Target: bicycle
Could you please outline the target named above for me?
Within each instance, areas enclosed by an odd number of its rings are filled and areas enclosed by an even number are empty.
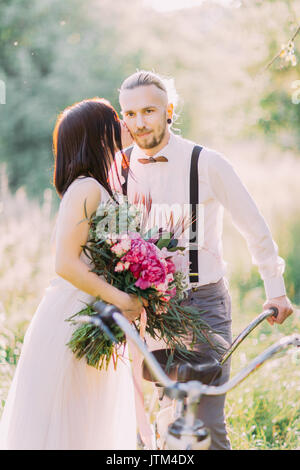
[[[209,354],[200,352],[195,362],[191,361],[187,362],[177,358],[166,374],[164,367],[166,362],[167,354],[161,350],[150,352],[134,328],[116,307],[97,300],[93,306],[98,315],[80,317],[80,322],[90,322],[99,327],[115,342],[109,327],[114,321],[123,330],[127,337],[131,339],[144,358],[143,377],[155,383],[167,397],[175,401],[176,405],[175,419],[168,425],[166,430],[161,434],[162,438],[158,443],[160,447],[155,448],[174,450],[208,450],[211,443],[210,432],[202,421],[196,418],[196,409],[202,395],[216,396],[225,394],[234,388],[266,361],[279,351],[287,348],[292,345],[300,348],[300,334],[295,334],[284,337],[266,349],[248,364],[237,374],[233,378],[220,386],[215,383],[221,375],[222,366],[254,328],[270,316],[276,316],[278,312],[276,308],[266,310],[256,317],[235,339],[225,351],[219,362]],[[158,423],[156,432],[162,433]]]

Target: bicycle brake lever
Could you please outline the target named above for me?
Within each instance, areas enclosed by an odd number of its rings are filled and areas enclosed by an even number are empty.
[[[99,314],[101,319],[106,326],[111,327],[114,323],[115,325],[115,321],[113,317],[113,313],[117,312],[120,313],[122,312],[115,306],[110,304],[108,304],[102,301],[98,300],[93,305],[93,307],[98,314]]]

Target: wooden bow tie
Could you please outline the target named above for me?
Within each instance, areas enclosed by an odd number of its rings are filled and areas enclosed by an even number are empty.
[[[167,158],[163,156],[153,157],[150,156],[149,158],[142,158],[138,159],[139,162],[143,164],[155,163],[158,162],[168,162],[168,160]]]

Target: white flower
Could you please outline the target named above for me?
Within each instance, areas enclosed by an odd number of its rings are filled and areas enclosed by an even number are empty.
[[[111,249],[112,252],[116,254],[116,256],[121,257],[124,253],[124,251],[121,245],[121,243],[118,243],[114,245]]]
[[[115,271],[118,272],[122,272],[126,270],[128,270],[130,264],[129,262],[121,263],[123,262],[118,262],[115,268]]]

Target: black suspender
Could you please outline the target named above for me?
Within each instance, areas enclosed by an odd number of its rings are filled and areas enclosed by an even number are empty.
[[[198,273],[198,224],[199,202],[199,190],[198,167],[198,163],[199,157],[202,147],[196,145],[193,149],[191,158],[190,173],[190,214],[192,218],[192,224],[190,225],[189,256],[190,266],[189,271],[189,275],[190,283],[198,282],[199,278]]]
[[[199,198],[198,160],[202,147],[197,145],[195,145],[193,149],[191,157],[190,174],[190,214],[193,220],[190,229],[190,241],[189,239],[190,248],[195,248],[189,250],[190,271],[189,276],[191,284],[192,283],[198,282],[199,278],[198,273],[198,236],[198,220]],[[127,161],[122,164],[121,173],[124,178],[124,182],[122,186],[123,195],[127,195],[127,185],[131,154],[133,149],[133,145],[124,151]]]

